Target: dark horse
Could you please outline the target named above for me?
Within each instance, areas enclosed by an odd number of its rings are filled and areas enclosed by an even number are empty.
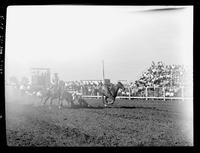
[[[112,84],[110,85],[112,86],[108,87],[104,85],[103,88],[100,88],[98,89],[99,93],[102,97],[102,99],[104,106],[106,106],[110,104],[113,104],[114,103],[117,96],[117,94],[119,89],[125,90],[125,89],[124,85],[120,82],[119,81],[116,85]],[[108,99],[112,100],[108,102]],[[104,99],[105,97],[105,101]]]
[[[49,98],[50,100],[50,104],[51,106],[54,99],[58,99],[59,107],[60,108],[61,108],[63,100],[65,100],[72,105],[70,106],[73,107],[74,105],[73,101],[73,97],[72,94],[67,91],[66,92],[65,86],[63,82],[60,82],[58,86],[54,86],[50,88],[47,90],[46,91],[44,94],[45,98],[46,97],[43,104],[45,104]]]

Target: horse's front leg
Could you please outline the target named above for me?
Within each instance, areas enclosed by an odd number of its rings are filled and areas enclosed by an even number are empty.
[[[115,98],[111,96],[106,98],[106,103],[110,105],[114,103],[115,99]],[[112,100],[109,102],[108,102],[107,98],[108,100],[108,98]]]
[[[67,106],[71,105],[70,104],[70,101],[69,100],[66,96],[65,99]]]
[[[106,95],[105,97],[104,106],[107,107],[108,106],[108,102],[107,101],[108,97]]]
[[[105,104],[104,97],[104,95],[102,95],[102,100],[103,104]]]
[[[41,99],[40,103],[42,104],[43,100],[43,97],[41,97]]]
[[[67,103],[67,104],[69,107],[73,107],[74,106],[73,99],[74,98],[68,98],[66,97],[65,99]]]
[[[115,98],[112,98],[112,102],[111,102],[108,104],[113,104],[115,102]]]
[[[49,96],[47,96],[43,104],[44,106],[49,98]],[[42,99],[43,101],[43,98]]]
[[[75,107],[75,105],[73,99],[70,99],[71,107],[71,108]]]
[[[52,97],[50,101],[49,109],[50,107],[50,110],[54,99],[56,98],[54,97]]]
[[[62,98],[59,98],[59,109],[61,109],[62,105]]]

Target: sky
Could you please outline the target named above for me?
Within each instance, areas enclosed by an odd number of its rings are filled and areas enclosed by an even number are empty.
[[[10,6],[7,8],[6,31],[5,64],[5,72],[6,78],[13,76],[21,77],[24,76],[30,77],[30,68],[35,67],[50,68],[52,73],[58,73],[60,79],[65,80],[97,80],[102,79],[102,60],[104,60],[105,77],[114,80],[135,80],[151,65],[152,61],[162,61],[166,64],[183,64],[187,66],[193,67],[193,6],[184,6],[184,9],[157,11],[146,11],[144,10],[166,8],[166,6],[94,6],[68,5],[64,6],[48,5],[46,6]]]

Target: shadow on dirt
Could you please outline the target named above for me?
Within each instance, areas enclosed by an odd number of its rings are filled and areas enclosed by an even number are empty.
[[[158,109],[155,107],[149,107],[135,106],[121,106],[119,107],[113,107],[115,108],[119,108],[132,109]]]
[[[77,106],[69,107],[64,107],[62,108],[73,109],[102,109],[107,108],[102,106],[95,107],[91,106],[87,107],[89,106],[83,106],[75,105]]]
[[[77,105],[75,106],[69,108],[69,107],[66,108],[70,109],[113,109],[111,108],[118,109],[123,109],[121,108],[126,109],[146,109],[151,110],[164,111],[168,111],[166,109],[162,109],[161,107],[161,109],[154,107],[149,107],[135,106],[109,106],[105,107],[103,106],[88,106],[90,107],[84,106],[86,107]]]

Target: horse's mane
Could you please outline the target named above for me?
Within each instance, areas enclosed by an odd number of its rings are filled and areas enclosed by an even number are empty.
[[[119,81],[118,80],[118,84],[122,86],[125,86]]]

